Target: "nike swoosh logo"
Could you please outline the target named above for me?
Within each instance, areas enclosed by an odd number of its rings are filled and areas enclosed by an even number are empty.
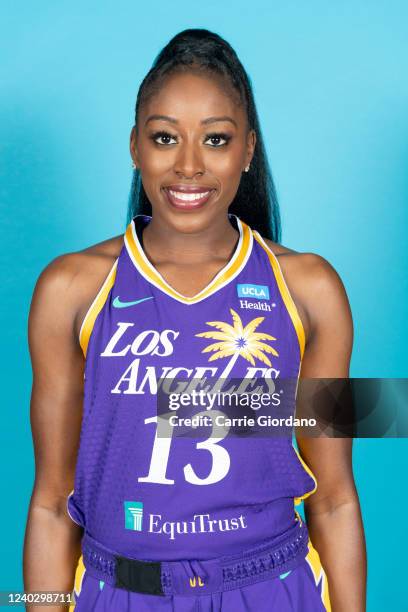
[[[153,299],[154,296],[151,296],[139,299],[133,301],[125,302],[120,301],[120,297],[116,296],[113,302],[113,306],[116,308],[124,308],[139,304],[147,300]]]

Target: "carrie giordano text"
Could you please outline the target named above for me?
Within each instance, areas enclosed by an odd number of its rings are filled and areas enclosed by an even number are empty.
[[[198,414],[192,417],[181,417],[176,414],[172,414],[168,419],[169,425],[173,427],[189,427],[196,428],[217,426],[218,427],[253,427],[257,426],[262,427],[271,427],[275,428],[282,427],[315,427],[317,423],[316,419],[312,418],[298,418],[291,415],[285,418],[273,417],[269,415],[260,415],[255,418],[246,416],[238,417],[229,417],[219,411],[215,410],[213,415],[209,412],[206,414]]]

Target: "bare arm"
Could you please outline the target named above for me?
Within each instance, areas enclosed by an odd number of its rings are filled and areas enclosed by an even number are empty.
[[[319,554],[328,578],[332,612],[363,612],[365,608],[366,568],[366,551],[360,507],[352,473],[352,440],[344,438],[305,438],[298,438],[299,449],[302,456],[317,478],[317,491],[305,500],[305,513],[312,542]],[[303,303],[306,307],[309,326],[306,348],[302,365],[301,378],[348,378],[353,338],[353,325],[347,296],[340,278],[327,261],[315,255],[307,255],[309,259],[308,268],[308,292],[304,292]]]
[[[74,332],[78,298],[77,291],[73,290],[77,273],[75,254],[56,258],[40,275],[34,291],[29,318],[29,342],[33,373],[33,383],[31,399],[31,422],[34,445],[36,474],[29,508],[24,545],[24,587],[26,591],[57,591],[72,592],[75,570],[80,554],[80,543],[82,529],[69,518],[66,509],[67,496],[73,488],[75,466],[82,412],[83,384],[83,358]],[[68,609],[63,606],[47,606],[50,612]],[[32,611],[43,610],[43,607],[33,605],[28,608]]]

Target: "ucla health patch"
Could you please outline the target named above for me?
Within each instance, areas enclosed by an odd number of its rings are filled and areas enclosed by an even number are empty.
[[[269,299],[269,288],[268,286],[252,284],[237,284],[237,289],[238,297],[243,298],[249,298],[262,300]]]

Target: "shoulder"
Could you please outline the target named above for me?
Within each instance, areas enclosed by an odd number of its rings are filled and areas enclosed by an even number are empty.
[[[301,290],[303,285],[307,286],[309,290],[318,291],[323,290],[338,291],[344,289],[343,283],[338,273],[330,262],[319,254],[308,252],[299,252],[267,239],[264,240],[268,247],[276,257],[281,269],[287,283],[293,285],[293,291]]]
[[[123,234],[122,234],[91,246],[79,251],[62,254],[56,257],[43,269],[38,278],[34,289],[30,311],[30,319],[36,319],[42,313],[60,311],[61,316],[72,324],[72,331],[78,337],[81,324],[86,313],[107,276],[119,254],[123,245]]]
[[[310,252],[299,252],[267,239],[263,239],[268,247],[275,255],[290,293],[298,311],[304,327],[307,340],[310,338],[319,321],[325,316],[351,318],[349,302],[343,282],[339,274],[331,263],[319,254]]]
[[[38,278],[35,290],[49,291],[58,290],[70,290],[75,291],[84,286],[102,281],[118,256],[123,244],[123,235],[119,235],[81,250],[60,255],[54,258],[42,271]]]

